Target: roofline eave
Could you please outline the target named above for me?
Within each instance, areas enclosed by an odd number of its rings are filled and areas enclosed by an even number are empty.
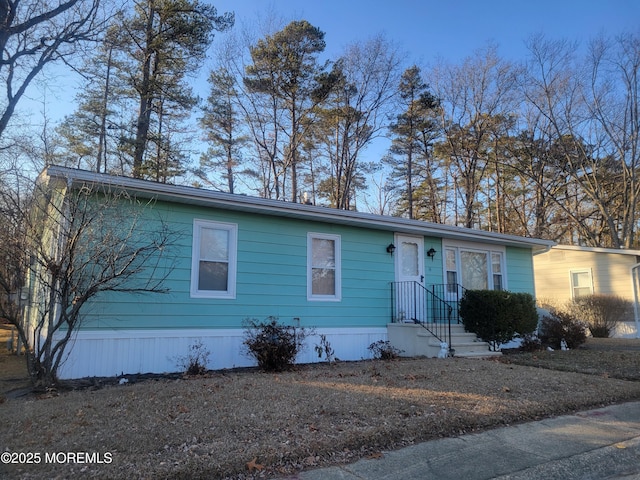
[[[75,184],[80,185],[87,182],[116,187],[146,198],[209,207],[309,220],[409,234],[437,236],[452,240],[504,245],[518,247],[531,248],[535,251],[547,250],[556,243],[548,240],[530,238],[415,220],[311,205],[213,191],[189,187],[158,183],[128,177],[108,175],[63,167],[51,166],[46,171],[49,177],[63,178]]]

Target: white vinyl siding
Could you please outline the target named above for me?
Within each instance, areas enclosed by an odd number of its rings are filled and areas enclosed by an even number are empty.
[[[309,233],[307,244],[307,296],[308,300],[319,301],[341,301],[341,245],[340,236],[327,234],[313,233]]]
[[[194,219],[192,256],[191,297],[222,298],[235,298],[236,294],[237,227],[238,225]]]

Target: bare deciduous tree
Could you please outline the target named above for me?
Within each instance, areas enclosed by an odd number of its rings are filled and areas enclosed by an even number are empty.
[[[152,202],[139,200],[123,191],[90,183],[73,184],[61,176],[48,176],[43,173],[25,196],[19,188],[24,180],[16,175],[14,184],[0,192],[1,221],[4,228],[0,229],[0,257],[8,260],[0,270],[0,314],[17,328],[20,339],[25,346],[28,370],[36,388],[47,388],[58,383],[58,370],[66,359],[75,335],[85,319],[85,307],[92,299],[106,292],[149,293],[167,292],[162,283],[172,268],[172,259],[168,251],[176,237],[162,220],[153,215]],[[24,305],[21,309],[20,296]]]
[[[329,175],[322,184],[321,195],[330,200],[330,206],[341,209],[350,209],[355,207],[356,190],[365,188],[362,171],[365,167],[361,162],[362,153],[386,128],[393,106],[392,102],[397,93],[397,86],[401,73],[401,54],[395,46],[382,35],[377,35],[365,41],[352,43],[345,48],[342,55],[335,65],[334,76],[340,77],[327,100],[320,108],[321,132],[316,132],[320,146],[329,164]]]
[[[442,105],[442,126],[445,138],[436,148],[436,153],[449,163],[451,175],[456,181],[456,191],[459,195],[462,212],[460,223],[456,212],[455,222],[470,228],[477,226],[480,188],[497,137],[504,134],[505,122],[509,122],[509,115],[514,109],[514,98],[516,82],[516,73],[513,66],[499,57],[494,46],[489,46],[464,61],[462,65],[443,65],[433,70],[430,83]],[[458,204],[453,206],[458,213]]]
[[[95,37],[100,27],[98,18],[100,0],[73,0],[50,2],[43,0],[0,0],[0,80],[3,84],[3,91],[0,103],[0,136],[1,138],[19,102],[30,84],[41,72],[45,66],[53,62],[66,61],[75,54],[82,43]]]
[[[587,56],[583,60],[578,57],[576,45],[565,41],[550,41],[541,36],[534,37],[528,42],[532,60],[529,67],[527,100],[547,121],[556,152],[553,165],[557,172],[569,180],[571,190],[582,196],[580,211],[576,212],[576,205],[558,203],[572,220],[578,235],[573,241],[593,246],[628,247],[634,245],[637,220],[636,209],[640,192],[640,184],[637,178],[640,165],[638,103],[640,54],[640,40],[637,36],[627,35],[614,40],[598,38],[589,45]]]

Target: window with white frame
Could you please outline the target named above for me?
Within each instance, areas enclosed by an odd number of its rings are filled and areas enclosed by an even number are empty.
[[[572,299],[590,295],[593,293],[593,284],[592,273],[590,269],[584,269],[582,270],[574,270],[570,271],[571,287],[571,291]]]
[[[307,294],[308,300],[327,301],[341,301],[341,245],[340,236],[327,234],[313,233],[309,233],[307,240]]]
[[[457,252],[455,248],[445,248],[445,269],[446,275],[447,293],[455,293],[457,290],[458,279],[457,258]]]
[[[458,290],[456,283],[467,289],[479,289],[502,290],[506,288],[505,281],[505,249],[500,247],[466,244],[449,244],[445,246],[444,264],[445,274],[445,280],[447,284],[447,292],[454,293]]]
[[[191,290],[191,297],[222,298],[235,298],[236,290],[237,225],[203,220],[194,220],[192,255]]]
[[[503,261],[503,255],[496,252],[491,253],[492,262],[491,267],[493,278],[493,290],[503,290],[503,275],[502,271],[503,269],[502,265]]]

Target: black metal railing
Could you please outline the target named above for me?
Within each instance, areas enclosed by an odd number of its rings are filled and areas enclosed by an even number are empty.
[[[411,323],[420,324],[441,342],[446,342],[452,350],[451,335],[451,324],[460,323],[459,310],[459,301],[463,293],[463,288],[457,284],[450,284],[425,286],[415,281],[391,282],[392,323]]]
[[[461,285],[456,283],[451,284],[439,284],[431,285],[428,287],[436,297],[442,299],[450,305],[454,309],[451,315],[452,323],[457,324],[462,323],[459,313],[459,309],[460,301],[466,289]]]

